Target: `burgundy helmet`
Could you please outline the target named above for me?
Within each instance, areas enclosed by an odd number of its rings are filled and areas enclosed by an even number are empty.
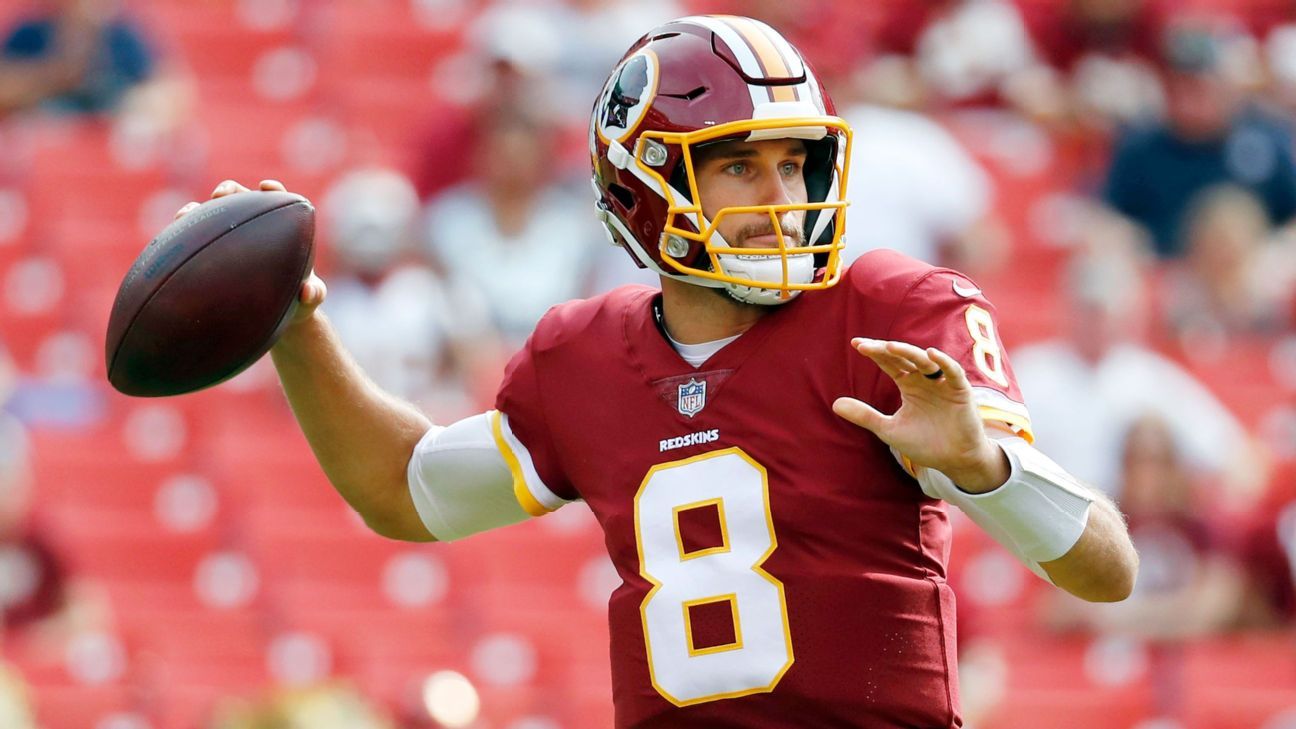
[[[841,276],[846,183],[851,133],[801,54],[775,30],[760,21],[736,16],[691,16],[661,25],[635,43],[615,68],[594,106],[589,136],[597,211],[613,244],[623,246],[640,266],[695,285],[726,288],[738,300],[762,304],[782,303],[801,291],[831,287]],[[808,200],[804,203],[726,207],[716,212],[714,221],[705,218],[693,169],[698,148],[722,141],[756,141],[782,138],[803,139],[808,154],[803,169]],[[726,214],[769,214],[778,240],[777,247],[732,249],[716,228]],[[782,231],[788,220],[803,221],[802,241],[787,240]]]

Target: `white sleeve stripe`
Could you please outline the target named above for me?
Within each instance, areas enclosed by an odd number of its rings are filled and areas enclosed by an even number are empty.
[[[523,475],[523,480],[527,489],[536,500],[547,509],[555,510],[565,504],[570,502],[556,495],[543,481],[536,470],[530,453],[512,431],[509,422],[509,416],[501,411],[500,418],[501,434],[517,459]]]
[[[1016,402],[999,391],[989,387],[973,386],[974,398],[977,404],[1002,410],[1030,421],[1029,412],[1023,403]]]

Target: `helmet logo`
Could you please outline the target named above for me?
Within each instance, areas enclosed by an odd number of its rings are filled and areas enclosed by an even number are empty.
[[[625,60],[611,76],[600,98],[595,117],[595,122],[598,133],[605,141],[623,141],[629,137],[640,122],[655,97],[659,75],[656,55],[643,49]]]

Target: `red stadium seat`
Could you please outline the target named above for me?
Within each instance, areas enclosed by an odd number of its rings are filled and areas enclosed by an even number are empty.
[[[249,548],[264,573],[270,597],[286,608],[307,609],[314,607],[327,610],[396,608],[433,609],[446,598],[454,586],[454,575],[457,570],[435,546],[421,546],[384,539],[357,527],[331,534],[315,530],[298,531],[289,527],[279,531],[266,531],[249,535]]]

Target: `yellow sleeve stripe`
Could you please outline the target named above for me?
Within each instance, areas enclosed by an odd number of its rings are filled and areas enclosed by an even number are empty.
[[[490,419],[493,436],[497,447],[504,459],[512,475],[513,481],[513,489],[515,497],[524,510],[533,517],[541,516],[552,511],[539,502],[532,494],[526,483],[521,465],[516,455],[508,444],[504,436],[501,423],[501,413],[495,409],[490,415]]]
[[[1031,423],[1029,418],[1017,413],[987,405],[979,405],[978,408],[981,416],[984,420],[1006,424],[1015,434],[1021,437],[1029,443],[1035,443]]]

